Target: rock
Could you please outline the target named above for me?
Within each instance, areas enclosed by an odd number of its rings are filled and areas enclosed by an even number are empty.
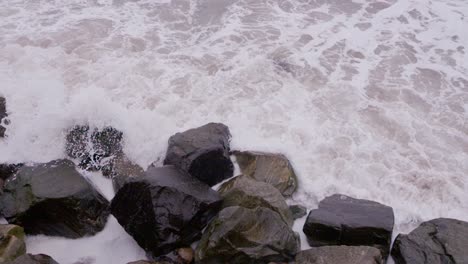
[[[4,97],[0,97],[0,138],[4,137],[5,135],[6,128],[5,126],[8,122],[6,119],[7,115],[6,108],[6,101]]]
[[[230,134],[228,127],[219,123],[210,123],[199,128],[191,129],[181,133],[178,133],[170,137],[166,157],[164,161],[164,165],[173,165],[187,172],[201,181],[212,186],[228,178],[233,176],[233,165],[229,154],[230,148],[229,144]]]
[[[468,222],[453,219],[443,218],[437,218],[423,223],[418,227],[407,235],[399,234],[395,241],[391,252],[396,264],[444,264],[448,263],[453,264],[464,264],[468,263]]]
[[[239,206],[251,209],[258,207],[263,207],[268,208],[278,213],[288,226],[292,226],[293,220],[290,210],[284,198],[278,190],[270,184],[256,181],[248,176],[241,175],[223,183],[218,191],[223,196],[223,208],[231,206]]]
[[[0,225],[0,263],[4,263],[8,261],[11,261],[22,255],[26,253],[25,236],[23,228],[19,226],[13,225]]]
[[[138,260],[140,261],[136,261],[127,263],[128,264],[176,264],[172,261],[168,260],[169,261],[164,260],[160,261],[152,261],[142,260]]]
[[[41,234],[53,236],[62,236],[70,238],[76,238],[94,234],[102,230],[107,220],[109,213],[107,200],[92,187],[76,170],[73,162],[68,160],[56,160],[48,163],[31,166],[24,166],[18,170],[14,178],[8,181],[5,186],[4,192],[0,197],[0,209],[6,219],[10,223],[22,226],[27,234]]]
[[[186,247],[184,248],[180,248],[176,250],[177,256],[177,262],[181,263],[182,264],[189,264],[193,262],[194,256],[194,252],[192,248],[190,247]]]
[[[370,264],[379,264],[384,263],[382,258],[381,253],[377,248],[365,246],[324,246],[322,247],[318,247],[299,252],[296,256],[296,263],[301,264]]]
[[[322,200],[319,204],[318,209],[312,210],[307,217],[303,230],[306,235],[311,246],[339,245],[360,246],[372,246],[381,250],[383,258],[386,259],[389,251],[394,223],[394,216],[392,208],[376,202],[366,200],[356,199],[344,195],[336,194]]]
[[[221,197],[207,185],[183,171],[172,166],[160,167],[162,168],[149,167],[144,176],[132,178],[118,191],[111,204],[111,211],[118,221],[140,246],[155,257],[166,254],[178,248],[188,246],[201,236],[201,231],[220,209],[222,204]]]
[[[288,207],[291,212],[292,216],[294,220],[304,217],[307,213],[307,208],[303,206],[299,205],[292,205]]]
[[[291,196],[297,188],[297,179],[294,171],[288,159],[284,155],[278,154],[249,151],[233,151],[240,169],[243,174],[252,177],[258,181],[266,182],[271,184],[275,187],[285,196]]]
[[[115,158],[110,164],[107,170],[103,170],[103,175],[111,178],[113,183],[114,191],[117,192],[125,183],[128,180],[135,177],[140,177],[144,175],[144,170],[138,165],[129,160],[128,158],[123,155]]]
[[[54,259],[47,255],[43,254],[31,255],[33,254],[26,254],[19,257],[12,262],[7,263],[10,264],[59,264]]]
[[[14,175],[17,171],[23,164],[0,164],[0,193],[2,189],[3,191],[4,182],[9,178]]]
[[[66,145],[66,151],[69,157],[80,159],[80,167],[87,170],[99,170],[109,165],[113,158],[122,154],[122,149],[121,142],[123,135],[123,133],[111,127],[106,127],[101,130],[96,129],[91,130],[88,125],[74,126],[68,133],[66,137],[67,144]]]
[[[286,223],[281,218],[279,214],[267,208],[259,207],[254,209],[250,209],[238,206],[233,206],[222,209],[217,218],[210,223],[203,235],[195,253],[196,263],[213,264],[223,263],[232,264],[252,263],[287,262],[293,259],[297,251],[300,247],[298,237]]]

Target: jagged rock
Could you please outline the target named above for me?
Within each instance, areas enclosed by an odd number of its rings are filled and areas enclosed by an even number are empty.
[[[443,218],[437,218],[423,223],[418,227],[407,235],[403,234],[398,235],[394,243],[392,250],[392,255],[396,264],[464,264],[468,263],[468,222],[453,219]]]
[[[294,220],[304,217],[307,213],[307,208],[303,206],[299,205],[292,205],[288,207],[291,212],[292,216]]]
[[[392,208],[373,201],[352,198],[344,195],[336,194],[325,198],[319,204],[318,209],[312,210],[309,214],[305,223],[303,230],[306,235],[311,246],[339,245],[360,246],[372,246],[381,250],[384,260],[388,255],[394,223],[394,216]]]
[[[31,254],[26,254],[17,258],[13,261],[8,263],[9,264],[59,264],[59,263],[49,256],[44,254],[39,254],[35,255]]]
[[[135,177],[140,177],[144,175],[144,170],[138,165],[129,160],[128,158],[122,155],[115,158],[110,164],[107,170],[103,170],[103,175],[111,178],[113,183],[114,191],[117,192],[125,183],[128,180]]]
[[[222,204],[221,197],[207,185],[183,171],[172,166],[160,167],[162,168],[149,167],[144,176],[132,178],[118,191],[111,204],[111,211],[118,221],[140,246],[155,257],[166,254],[177,248],[188,246],[200,237],[201,231],[220,209]]]
[[[258,207],[263,207],[268,208],[278,213],[285,222],[291,227],[293,223],[293,218],[284,198],[278,190],[270,184],[262,182],[259,182],[247,176],[241,175],[223,183],[218,191],[223,196],[223,208],[236,205],[251,209]]]
[[[73,162],[68,160],[57,160],[47,163],[21,167],[13,178],[6,183],[3,193],[0,197],[0,210],[9,223],[16,224],[22,226],[27,234],[41,234],[53,236],[62,236],[72,238],[76,238],[88,235],[92,235],[102,230],[107,220],[109,213],[107,200],[92,187],[76,170]]]
[[[221,263],[230,264],[257,263],[260,264],[272,262],[287,262],[293,259],[297,251],[300,246],[298,237],[291,229],[281,218],[279,214],[267,208],[259,207],[252,209],[236,206],[224,208],[219,214],[217,218],[211,222],[204,233],[202,238],[196,250],[196,263],[215,264]]]
[[[79,126],[77,125],[69,131],[66,137],[67,144],[66,145],[66,151],[69,157],[80,159],[80,167],[87,170],[99,170],[108,166],[114,157],[122,155],[122,149],[121,142],[123,135],[123,133],[111,127],[106,127],[100,131],[95,127],[92,131],[87,124]]]
[[[164,165],[173,165],[187,172],[201,181],[212,186],[228,178],[233,176],[233,165],[229,155],[230,147],[229,148],[230,133],[228,127],[219,123],[210,123],[199,128],[191,129],[181,133],[178,133],[170,137],[166,157],[164,161]]]
[[[6,129],[5,125],[8,123],[6,119],[7,115],[6,108],[6,101],[4,97],[0,97],[0,138],[4,137]]]
[[[295,260],[297,264],[379,264],[383,263],[381,252],[377,248],[365,246],[325,246],[321,247],[318,247],[299,252],[296,256],[296,260]]]
[[[249,151],[234,151],[233,153],[235,156],[238,164],[242,173],[255,179],[258,181],[266,182],[271,184],[275,187],[285,196],[289,196],[293,194],[297,187],[297,179],[294,171],[288,159],[284,155],[278,154]]]
[[[11,261],[22,255],[26,253],[26,246],[24,241],[25,237],[24,230],[22,227],[14,225],[0,225],[0,263],[4,263],[8,261]]]

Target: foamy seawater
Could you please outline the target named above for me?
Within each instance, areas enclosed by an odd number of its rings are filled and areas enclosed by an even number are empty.
[[[388,0],[384,1],[342,0],[101,0],[34,1],[0,0],[0,95],[6,96],[11,123],[7,131],[8,139],[0,141],[0,161],[12,162],[27,161],[44,162],[64,156],[64,133],[73,124],[86,122],[98,126],[112,125],[125,133],[125,151],[131,159],[145,167],[154,161],[161,164],[167,145],[167,139],[173,133],[214,121],[228,124],[233,135],[232,149],[282,152],[291,159],[301,182],[293,200],[314,209],[320,199],[337,192],[384,203],[394,208],[396,217],[396,233],[409,231],[423,221],[442,216],[468,220],[468,54],[468,3],[464,0]],[[63,264],[72,264],[80,259],[96,263],[118,263],[144,257],[142,252],[112,219],[101,237],[74,241],[35,237],[28,240],[29,252],[50,254]],[[101,250],[91,250],[87,245],[94,245]]]

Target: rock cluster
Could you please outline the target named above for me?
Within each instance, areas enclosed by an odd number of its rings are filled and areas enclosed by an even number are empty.
[[[101,130],[77,125],[67,133],[66,153],[79,162],[79,167],[88,170],[101,170],[104,175],[111,177],[116,193],[110,204],[79,172],[71,160],[56,160],[42,164],[0,164],[0,184],[5,183],[0,195],[0,212],[10,225],[0,225],[0,263],[21,264],[58,264],[50,256],[26,254],[25,234],[40,234],[76,238],[95,234],[102,230],[110,213],[147,253],[150,260],[138,260],[127,264],[244,264],[279,264],[286,263],[311,264],[384,264],[390,252],[397,264],[468,264],[468,223],[453,219],[435,219],[424,223],[409,234],[399,234],[390,250],[394,221],[394,213],[391,207],[372,201],[354,198],[341,194],[335,194],[323,199],[316,208],[306,208],[300,205],[288,205],[286,199],[292,195],[299,184],[291,163],[284,155],[252,151],[230,151],[230,131],[224,124],[212,123],[173,135],[169,140],[163,167],[151,166],[145,170],[126,157],[122,150],[123,133],[109,126]],[[311,249],[301,251],[299,235],[291,229],[295,220],[307,216],[303,229]],[[230,154],[235,156],[242,174],[232,178],[234,169]],[[0,97],[0,118],[3,118],[1,102]],[[219,184],[218,192],[210,187]],[[195,241],[196,249],[191,248]]]

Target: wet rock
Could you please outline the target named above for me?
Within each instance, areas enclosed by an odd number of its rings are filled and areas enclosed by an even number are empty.
[[[255,263],[259,264],[273,262],[288,262],[293,259],[299,247],[300,247],[298,237],[277,213],[267,208],[259,207],[252,209],[236,206],[224,208],[219,214],[218,217],[209,224],[196,250],[196,263],[213,264],[223,263],[230,264]]]
[[[181,133],[178,133],[170,137],[166,157],[164,161],[164,165],[173,165],[187,172],[201,181],[212,186],[228,178],[233,176],[233,165],[229,154],[230,148],[229,144],[230,134],[228,127],[222,124],[216,123],[210,123],[199,128],[191,129]]]
[[[93,171],[102,169],[109,165],[113,158],[122,154],[122,149],[121,142],[123,135],[123,133],[112,127],[106,127],[100,131],[96,128],[91,130],[88,125],[74,126],[68,133],[66,137],[67,144],[66,145],[66,151],[69,157],[81,159],[79,166],[84,169]]]
[[[0,193],[3,188],[5,182],[8,178],[12,177],[23,164],[0,164]]]
[[[425,222],[408,234],[399,234],[394,243],[392,250],[392,255],[396,264],[463,264],[468,263],[468,222],[453,219],[443,218],[440,218]]]
[[[285,196],[289,196],[293,194],[297,187],[297,179],[294,171],[288,159],[284,155],[278,154],[250,151],[235,151],[234,154],[239,165],[240,169],[243,174],[251,177],[259,181],[270,183],[275,187]]]
[[[26,253],[26,246],[24,241],[25,237],[24,231],[21,227],[14,225],[0,225],[0,263],[4,263],[8,261],[11,261],[22,255]]]
[[[325,246],[321,247],[318,247],[299,252],[296,256],[296,263],[301,264],[338,264],[342,263],[351,264],[379,264],[384,263],[380,252],[377,248],[365,246]]]
[[[122,155],[123,156],[116,157],[110,164],[107,170],[103,170],[103,175],[111,178],[115,192],[117,192],[125,183],[128,180],[135,177],[142,177],[145,173],[143,169],[138,165],[129,160],[126,156]]]
[[[263,207],[268,208],[278,213],[285,222],[291,227],[293,223],[293,218],[284,198],[278,190],[270,184],[262,182],[259,182],[247,176],[241,175],[223,183],[218,191],[223,196],[223,208],[235,205],[251,209],[258,207]]]
[[[166,254],[178,248],[188,246],[201,236],[201,231],[220,209],[222,204],[221,197],[207,185],[183,171],[172,166],[160,167],[162,168],[149,167],[144,176],[132,178],[118,191],[111,204],[111,211],[118,221],[140,246],[155,257]]]
[[[288,207],[291,212],[292,216],[294,220],[304,217],[307,213],[307,208],[303,206],[299,205],[292,205]]]
[[[19,257],[12,262],[7,263],[10,264],[59,264],[54,259],[47,255],[43,254],[39,254],[35,255],[31,254],[26,254]]]
[[[392,208],[373,201],[352,198],[344,195],[336,194],[326,198],[319,203],[319,208],[311,211],[308,216],[303,229],[311,246],[340,245],[358,246],[362,245],[375,247],[381,250],[384,260],[388,255],[394,223],[394,216]]]
[[[53,236],[62,236],[70,238],[76,238],[94,234],[102,230],[109,214],[108,201],[91,186],[76,170],[73,162],[68,160],[57,160],[47,163],[21,167],[13,178],[6,183],[3,193],[0,197],[0,210],[9,223],[22,226],[27,234],[41,234]]]
[[[7,115],[6,108],[6,101],[4,97],[0,97],[0,138],[4,137],[5,135],[6,128],[5,125],[6,125],[8,121],[6,119]]]
[[[180,248],[176,250],[177,256],[177,262],[181,263],[182,264],[189,264],[193,262],[194,256],[194,252],[192,248],[190,247],[186,247],[184,248]]]

